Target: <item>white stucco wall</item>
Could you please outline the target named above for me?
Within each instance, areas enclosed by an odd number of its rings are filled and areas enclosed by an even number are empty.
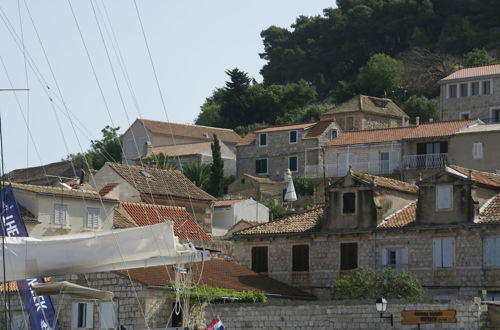
[[[247,220],[263,222],[269,221],[269,209],[265,206],[257,202],[252,199],[248,199],[232,205],[224,207],[214,207],[214,214],[212,224],[214,228],[227,230],[236,223],[241,220]]]

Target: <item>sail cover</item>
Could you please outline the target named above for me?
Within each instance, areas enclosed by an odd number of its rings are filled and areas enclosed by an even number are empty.
[[[6,281],[38,277],[107,271],[200,261],[209,259],[208,253],[204,251],[198,251],[190,244],[180,244],[173,232],[173,226],[171,221],[148,226],[102,232],[92,232],[57,236],[40,239],[28,237],[5,237]],[[0,280],[4,280],[3,275],[0,271]]]

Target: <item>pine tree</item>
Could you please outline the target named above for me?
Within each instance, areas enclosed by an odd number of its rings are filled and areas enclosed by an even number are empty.
[[[223,161],[221,155],[221,150],[219,141],[216,135],[214,134],[213,138],[213,143],[211,144],[212,154],[212,163],[210,169],[210,174],[208,192],[215,197],[219,197],[223,195],[224,181],[224,166]]]

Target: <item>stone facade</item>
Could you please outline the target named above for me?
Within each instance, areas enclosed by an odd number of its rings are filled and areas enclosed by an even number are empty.
[[[394,326],[390,326],[390,320],[381,318],[376,311],[374,302],[362,301],[314,302],[279,302],[261,304],[231,304],[210,305],[204,310],[207,324],[215,315],[219,315],[226,328],[231,329],[338,329],[346,330],[357,329],[381,330],[386,329],[416,329],[417,325],[402,325],[402,310],[455,310],[457,323],[439,323],[418,325],[418,329],[457,329],[461,330],[478,329],[489,329],[488,311],[478,312],[478,306],[469,301],[454,301],[450,303],[435,304],[431,303],[417,303],[389,302],[385,315],[393,315]]]

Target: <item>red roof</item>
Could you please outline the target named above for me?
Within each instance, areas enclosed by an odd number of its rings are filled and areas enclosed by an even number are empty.
[[[276,294],[290,296],[296,296],[313,297],[312,295],[266,276],[256,273],[247,268],[227,260],[213,258],[203,263],[196,263],[192,265],[193,279],[200,280],[200,284],[207,285],[213,287],[230,289],[238,291],[258,291],[267,294]],[[128,276],[137,281],[149,286],[171,286],[170,281],[174,280],[175,276],[174,272],[171,266],[159,266],[155,267],[132,269],[125,271],[118,271],[118,273]]]
[[[480,218],[479,223],[500,223],[500,194],[498,194],[486,202],[480,212]]]
[[[471,78],[500,75],[500,64],[494,64],[492,65],[473,67],[462,69],[455,72],[442,79],[440,82],[448,82],[453,80],[457,80]]]
[[[415,224],[416,220],[416,202],[412,202],[403,208],[399,210],[385,219],[382,223],[378,225],[378,228],[398,228],[410,226]]]
[[[121,202],[121,207],[124,209],[137,225],[144,226],[160,223],[167,221],[173,221],[174,234],[182,240],[187,239],[194,241],[199,240],[212,240],[193,219],[187,211],[185,207],[181,207],[161,205],[154,204],[140,203]]]
[[[100,197],[101,196],[105,196],[106,195],[115,188],[118,184],[119,183],[108,183],[110,184],[106,184],[99,192]]]
[[[465,168],[455,165],[447,166],[463,175],[467,176],[471,173],[471,179],[473,182],[496,188],[500,188],[500,175],[492,173],[474,170]]]

